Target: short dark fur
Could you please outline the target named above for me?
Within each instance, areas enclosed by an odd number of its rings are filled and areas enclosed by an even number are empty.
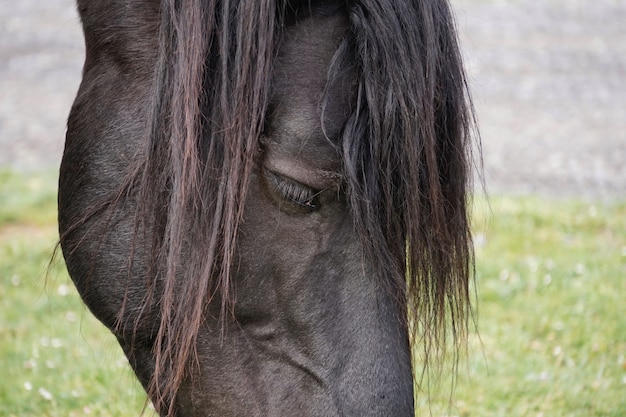
[[[310,14],[348,13],[349,27],[329,71],[331,81],[349,66],[357,73],[356,101],[338,142],[346,193],[355,228],[367,257],[378,260],[375,273],[413,323],[413,338],[423,349],[426,364],[440,353],[450,333],[457,347],[465,338],[470,307],[468,289],[472,268],[472,252],[467,210],[472,114],[449,4],[444,0],[355,0],[340,4],[318,1],[153,0],[97,2],[78,0],[88,48],[83,81],[69,120],[67,144],[61,172],[59,203],[61,242],[68,267],[85,302],[118,338],[158,410],[164,415],[174,414],[174,400],[193,366],[199,329],[208,316],[219,315],[225,327],[236,306],[232,281],[237,263],[237,244],[250,180],[258,155],[272,89],[271,77],[283,30]],[[108,286],[107,277],[117,276],[118,286],[103,300],[100,289]],[[129,292],[129,281],[144,290]]]

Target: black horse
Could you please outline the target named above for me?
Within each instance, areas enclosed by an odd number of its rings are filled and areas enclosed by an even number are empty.
[[[450,9],[446,0],[78,0],[86,43],[86,57],[82,83],[70,114],[59,188],[59,218],[62,249],[71,275],[86,305],[116,336],[159,413],[166,416],[410,416],[414,413],[411,338],[424,367],[439,359],[449,338],[458,349],[467,332],[472,254],[467,208],[472,113]]]

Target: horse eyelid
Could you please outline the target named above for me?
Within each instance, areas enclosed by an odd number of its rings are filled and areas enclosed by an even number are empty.
[[[264,169],[265,175],[272,189],[287,201],[310,211],[315,211],[318,207],[317,201],[315,201],[320,192],[306,185],[273,172],[267,169]]]

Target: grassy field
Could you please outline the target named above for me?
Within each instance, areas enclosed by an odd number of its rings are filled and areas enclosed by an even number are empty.
[[[421,400],[417,415],[473,417],[496,416],[564,417],[569,416],[626,416],[626,202],[596,203],[529,198],[493,197],[488,207],[482,199],[476,203],[475,228],[477,251],[478,335],[471,335],[468,356],[462,361],[454,400],[449,404],[449,389],[433,392],[430,404]],[[145,399],[113,337],[83,307],[60,261],[54,262],[46,279],[46,269],[57,238],[55,224],[55,174],[28,176],[0,171],[0,367],[0,416],[131,416],[140,414]]]
[[[83,306],[60,260],[55,261],[47,275],[47,267],[58,236],[56,230],[56,176],[24,176],[5,172],[0,174],[0,355],[2,374],[0,381],[0,416],[135,416],[140,414],[145,398],[114,338]]]
[[[477,249],[478,335],[471,336],[468,357],[461,364],[455,399],[448,408],[449,390],[431,407],[435,416],[486,417],[492,416],[575,417],[626,417],[626,235],[626,202],[597,203],[531,198],[490,198],[490,208],[482,200],[475,204],[474,230]]]

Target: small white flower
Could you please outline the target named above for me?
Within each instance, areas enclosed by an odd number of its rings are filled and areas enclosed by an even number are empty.
[[[65,315],[65,317],[66,321],[71,322],[75,322],[77,321],[77,317],[76,313],[72,311],[68,311]]]
[[[40,388],[39,387],[38,392],[45,400],[51,401],[53,398],[52,394],[44,388]]]
[[[581,275],[583,274],[585,270],[585,266],[581,263],[577,263],[575,266],[575,272],[577,275]]]
[[[70,291],[68,285],[64,284],[61,284],[57,289],[57,293],[61,296],[66,296],[68,295]]]
[[[13,275],[11,278],[11,282],[13,286],[19,286],[21,282],[21,280],[20,276],[16,275]]]
[[[546,274],[543,279],[544,285],[549,286],[552,281],[552,279],[551,274]]]
[[[474,236],[474,242],[475,246],[479,248],[485,246],[487,242],[487,238],[485,234],[481,233],[479,233]]]

